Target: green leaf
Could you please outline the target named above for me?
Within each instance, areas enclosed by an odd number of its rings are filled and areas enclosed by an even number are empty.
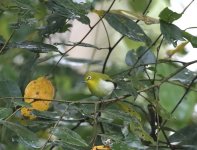
[[[53,34],[57,32],[61,33],[69,30],[70,27],[72,27],[72,25],[68,23],[66,23],[67,18],[58,14],[54,13],[56,14],[50,14],[52,15],[48,16],[47,21],[47,25],[39,28],[40,31],[41,29],[41,34],[45,36],[50,36],[48,35]]]
[[[168,8],[166,8],[168,7],[164,8],[164,11],[163,9],[159,15],[160,19],[166,22],[171,23],[176,20],[179,19],[182,15],[183,14],[179,14],[175,12],[174,12]]]
[[[138,66],[139,65],[143,65],[154,64],[156,62],[156,58],[154,54],[151,50],[146,47],[141,46],[137,48],[136,52],[133,50],[128,51],[126,55],[125,61],[128,66],[132,66],[134,65]]]
[[[33,109],[32,114],[40,118],[46,119],[57,120],[58,115],[59,116],[57,112],[42,111],[40,111],[34,110]]]
[[[194,72],[193,72],[186,68],[184,68],[184,69],[169,79],[172,81],[178,81],[182,83],[182,84],[189,85],[194,78],[195,78],[197,74]]]
[[[23,126],[22,126],[18,124],[6,121],[0,121],[0,123],[4,125],[6,127],[14,132],[19,137],[18,142],[19,142],[26,145],[26,146],[34,148],[39,148],[43,145],[39,142],[39,140],[35,133],[34,133]]]
[[[0,81],[0,97],[22,97],[22,96],[19,86],[13,81],[8,80],[6,81]],[[12,99],[6,99],[4,100],[5,102],[10,104]]]
[[[13,110],[10,108],[0,107],[0,120],[5,118],[12,114]]]
[[[166,40],[174,45],[175,48],[177,44],[178,39],[179,40],[185,41],[184,40],[182,30],[178,27],[176,25],[165,22],[161,20],[160,23],[160,29],[162,33]]]
[[[26,124],[26,126],[32,130],[33,132],[37,132],[38,130],[38,132],[42,130],[44,131],[46,129],[51,127],[55,122],[56,121],[46,120],[42,119],[44,120],[25,120]]]
[[[0,37],[0,49],[2,45],[3,46],[5,42],[5,40],[1,34]]]
[[[140,0],[132,0],[127,2],[129,3],[127,4],[129,7],[129,8],[133,9],[131,10],[140,14],[142,14],[143,13],[145,8],[147,7],[149,2],[148,1]]]
[[[102,140],[104,145],[105,145],[104,142],[105,141],[108,139],[109,139],[116,142],[121,142],[123,138],[121,134],[119,135],[115,134],[117,133],[111,134],[107,133],[109,134],[97,134],[101,137],[101,141]]]
[[[77,146],[81,146],[85,147],[89,145],[85,142],[86,141],[82,139],[80,135],[68,128],[64,127],[58,127],[56,128],[52,131],[53,136],[54,135],[57,136],[58,139],[61,139],[62,143],[67,144],[69,144]]]
[[[32,52],[37,53],[45,53],[53,51],[54,52],[59,52],[61,55],[61,53],[58,49],[58,48],[52,45],[39,42],[27,41],[23,42],[21,42],[9,44],[10,48],[15,48],[26,49]]]
[[[94,45],[87,43],[85,43],[81,42],[83,43],[77,42],[70,42],[66,43],[53,43],[56,45],[60,45],[71,46],[75,46],[88,47],[93,48],[99,50],[103,49],[101,48],[100,48]]]
[[[141,46],[136,50],[138,58],[140,58],[139,63],[140,64],[146,65],[150,64],[154,64],[156,62],[156,58],[154,54],[151,50],[146,47]]]
[[[133,119],[130,115],[129,113],[126,113],[120,110],[114,109],[107,109],[102,113],[104,114],[103,118],[105,118],[111,120],[111,122],[118,119],[124,121],[126,123],[128,123],[132,121]]]
[[[179,130],[173,134],[169,137],[170,142],[177,142],[182,145],[188,145],[188,146],[190,145],[197,146],[197,126],[194,124],[190,124],[192,125],[189,125]]]
[[[56,141],[55,140],[54,145],[58,145],[58,147],[62,147],[63,150],[82,150],[81,147],[76,146],[68,144],[64,144],[60,141]]]
[[[74,44],[79,46],[86,47],[94,48],[99,50],[102,49],[94,45],[87,43],[74,43]]]
[[[197,36],[194,36],[187,32],[184,31],[182,32],[184,37],[185,38],[191,43],[194,48],[197,48]]]
[[[116,30],[123,35],[124,35],[131,39],[135,41],[145,42],[148,45],[150,45],[151,41],[152,40],[148,37],[137,23],[127,17],[123,15],[112,13],[107,13],[105,16],[105,18],[110,25]]]
[[[65,59],[69,62],[82,63],[93,64],[97,64],[101,62],[100,60],[94,60],[86,59],[74,58],[68,57]]]
[[[48,0],[47,3],[48,8],[52,11],[68,19],[76,19],[85,24],[89,24],[90,22],[89,18],[86,16],[88,12],[88,10],[87,6],[86,8],[87,4],[81,4],[75,3],[71,0]]]
[[[124,80],[122,81],[118,81],[116,82],[118,86],[119,87],[121,87],[119,88],[127,93],[125,94],[131,94],[135,99],[138,95],[138,93],[135,87],[134,86],[133,82],[132,81],[128,82],[125,82]]]
[[[81,104],[80,107],[78,107],[74,108],[83,114],[88,115],[92,114],[93,111],[94,113],[94,109],[91,105],[85,104]]]
[[[169,112],[159,103],[157,102],[159,101],[156,101],[154,102],[157,110],[157,114],[158,112],[159,116],[162,116],[162,120],[167,120],[174,119],[173,115]]]
[[[39,57],[39,55],[38,54],[34,54],[32,55],[26,59],[26,60],[20,68],[21,68],[20,71],[19,80],[18,78],[18,83],[20,87],[21,91],[23,91],[24,92],[27,85],[30,81],[32,78],[33,72],[33,68],[36,64],[37,60]],[[24,96],[24,93],[23,94]]]
[[[127,143],[121,142],[117,143],[114,143],[112,146],[112,150],[134,150],[134,149],[128,146]]]
[[[7,81],[0,81],[0,97],[21,97],[22,95],[20,89],[17,84],[13,81],[9,80],[5,80]]]
[[[30,10],[33,9],[32,5],[30,5],[30,1],[28,0],[16,0],[16,3],[19,7]]]
[[[131,50],[127,52],[125,59],[125,63],[129,66],[133,66],[137,61],[137,55],[134,50]]]
[[[0,16],[3,14],[4,10],[0,9]]]
[[[127,103],[123,102],[116,102],[117,105],[125,112],[130,114],[130,116],[135,118],[140,121],[141,121],[141,115],[136,111],[135,110],[132,106]]]
[[[28,107],[32,107],[30,103],[27,103],[18,99],[15,99],[13,102],[15,106]]]

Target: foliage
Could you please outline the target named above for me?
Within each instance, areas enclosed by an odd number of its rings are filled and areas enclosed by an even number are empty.
[[[128,2],[138,14],[124,10],[112,10],[113,4],[119,2],[115,0],[107,1],[109,5],[106,10],[96,9],[98,4],[105,2],[96,0],[91,2],[77,3],[71,0],[2,0],[0,4],[0,98],[0,149],[14,149],[18,150],[33,149],[43,149],[89,150],[96,146],[114,150],[149,149],[196,149],[196,137],[197,133],[195,117],[194,107],[197,96],[195,86],[197,74],[186,68],[197,61],[184,62],[175,60],[172,56],[182,52],[188,42],[195,48],[197,47],[197,37],[177,26],[174,22],[182,17],[189,5],[180,14],[166,7],[158,14],[159,20],[146,16],[147,10],[151,9],[152,1],[132,1]],[[94,70],[102,66],[102,73],[109,73],[118,87],[111,96],[103,98],[102,101],[88,93],[85,84],[81,84],[85,70],[73,67],[72,63],[82,64],[84,68],[95,67]],[[56,95],[52,100],[54,92],[50,98],[36,97],[47,101],[47,108],[41,111],[40,109],[32,110],[33,97],[28,101],[25,96],[25,87],[41,76],[47,76],[54,86]],[[46,43],[46,39],[50,39],[58,33],[70,33],[76,20],[88,28],[87,32],[81,40],[56,43]],[[108,65],[116,46],[122,41],[128,44],[132,43],[134,47],[125,49],[126,53],[124,67],[117,64]],[[69,57],[70,52],[77,48],[82,47],[96,51],[104,51],[103,60],[96,60],[85,58],[75,58]],[[102,24],[106,35],[108,47],[85,42],[86,37],[90,35],[99,24]],[[156,38],[146,31],[145,28],[156,22],[160,30]],[[159,58],[165,42],[175,47],[168,56]],[[41,92],[46,95],[47,87],[44,83],[34,88],[33,93]],[[29,108],[34,118],[30,119],[21,114],[21,109]],[[111,29],[121,36],[112,43]],[[98,16],[98,21],[91,20],[91,12]],[[62,52],[58,47],[63,46],[67,51]],[[135,19],[129,15],[134,13]]]
[[[52,84],[48,79],[44,77],[41,77],[37,79],[30,82],[25,89],[24,98],[24,102],[29,103],[30,107],[22,107],[21,110],[21,114],[26,117],[29,117],[29,119],[34,119],[37,117],[32,114],[32,110],[34,110],[45,111],[49,109],[51,103],[54,98],[54,88]],[[35,103],[34,101],[35,99]],[[45,100],[42,100],[43,99]]]

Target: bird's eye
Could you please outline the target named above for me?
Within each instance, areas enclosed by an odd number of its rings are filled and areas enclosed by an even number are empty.
[[[90,76],[89,76],[85,79],[90,80],[93,78]]]

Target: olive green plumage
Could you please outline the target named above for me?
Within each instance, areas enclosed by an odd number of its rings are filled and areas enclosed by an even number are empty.
[[[107,96],[111,94],[116,87],[116,85],[113,81],[108,75],[96,72],[87,72],[84,77],[86,83],[91,93],[96,96],[101,98]]]

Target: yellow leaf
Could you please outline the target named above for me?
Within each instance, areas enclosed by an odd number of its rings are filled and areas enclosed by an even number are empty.
[[[51,102],[51,101],[54,97],[54,88],[50,80],[49,80],[45,77],[39,77],[39,78],[30,82],[25,89],[24,100],[25,102],[30,103],[32,107],[30,108],[23,107],[21,110],[21,114],[24,116],[29,118],[30,119],[34,119],[37,117],[30,113],[34,110],[45,111],[49,109]]]
[[[112,149],[108,146],[102,145],[98,146],[95,146],[91,149],[94,150],[110,150]]]
[[[112,12],[119,14],[121,14],[133,20],[138,20],[145,21],[143,22],[149,25],[152,24],[159,24],[159,20],[155,18],[150,17],[139,13],[135,13],[130,11],[122,10],[112,10]]]
[[[103,10],[98,10],[95,9],[91,11],[95,13],[99,16],[102,17],[104,15],[105,11]]]
[[[172,57],[174,54],[183,52],[183,51],[185,47],[188,43],[188,41],[187,41],[185,42],[184,42],[178,45],[175,49],[169,50],[167,50],[166,54],[170,57]]]
[[[130,130],[137,136],[145,141],[148,141],[152,143],[152,144],[156,144],[155,143],[153,139],[143,128],[141,124],[138,120],[132,120],[134,121],[130,122]]]
[[[119,107],[120,108],[125,112],[130,114],[130,116],[134,117],[140,121],[141,121],[141,117],[139,113],[134,110],[128,103],[122,102],[116,102],[116,103]]]

